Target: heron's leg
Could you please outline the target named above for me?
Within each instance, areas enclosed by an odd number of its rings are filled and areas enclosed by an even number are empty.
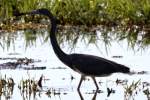
[[[77,90],[81,100],[85,100],[84,99],[80,91],[80,89]]]
[[[96,95],[97,97],[98,90],[95,91],[97,92],[95,92],[93,97],[92,100],[96,100]]]
[[[98,85],[96,81],[95,77],[92,77],[93,80],[97,90],[99,89]]]
[[[81,90],[80,89],[83,79],[86,77],[84,75],[81,75],[80,82],[79,82],[77,90]]]

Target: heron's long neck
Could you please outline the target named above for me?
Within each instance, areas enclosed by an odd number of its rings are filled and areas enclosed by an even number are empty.
[[[58,44],[55,33],[56,31],[57,26],[56,21],[55,19],[51,18],[50,17],[51,23],[52,27],[51,25],[50,36],[50,38],[53,49],[58,58],[64,63],[66,63],[66,62],[68,58],[67,59],[67,54],[62,51]]]

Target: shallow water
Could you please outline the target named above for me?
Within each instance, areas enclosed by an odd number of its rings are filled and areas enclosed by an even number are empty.
[[[11,94],[9,98],[12,100],[50,100],[48,99],[55,100],[79,100],[84,97],[84,100],[90,100],[93,98],[95,91],[96,88],[92,80],[88,77],[86,79],[82,84],[81,89],[81,93],[82,97],[80,97],[80,93],[77,90],[78,84],[80,79],[80,75],[72,70],[66,66],[57,58],[52,49],[50,42],[42,43],[41,42],[41,38],[38,38],[36,42],[36,46],[32,46],[25,49],[25,41],[21,33],[16,40],[15,43],[15,51],[13,46],[10,47],[8,51],[1,48],[0,51],[0,58],[11,58],[15,57],[20,58],[25,58],[23,57],[31,58],[37,60],[41,60],[41,62],[35,62],[34,65],[37,66],[45,66],[47,70],[27,70],[19,69],[12,70],[10,69],[0,70],[1,76],[4,77],[6,73],[6,78],[11,77],[13,78],[15,83],[14,87],[13,94]],[[108,48],[108,53],[105,51],[106,49],[104,44],[100,40],[98,44],[99,48],[99,50],[93,43],[88,46],[86,46],[82,41],[77,44],[76,48],[71,51],[68,46],[64,44],[60,47],[66,52],[69,53],[82,53],[95,55],[109,59],[125,65],[130,67],[132,69],[130,70],[139,71],[146,71],[150,72],[150,67],[149,69],[150,64],[149,59],[149,50],[141,51],[136,52],[129,49],[126,41],[123,41],[119,43],[117,42],[112,42],[112,46]],[[148,100],[147,96],[143,93],[143,90],[148,89],[150,88],[149,86],[143,89],[142,85],[140,85],[144,82],[150,82],[149,75],[150,74],[136,75],[127,75],[119,73],[117,73],[107,77],[101,77],[96,78],[100,88],[96,96],[96,100],[100,100],[98,99],[105,100],[118,100],[131,99],[138,100]],[[26,96],[21,95],[21,93],[18,87],[19,84],[22,79],[30,79],[39,80],[39,79],[42,74],[44,77],[42,84],[43,86],[39,93],[37,91],[35,98],[32,93],[31,96],[24,94]],[[133,95],[125,97],[125,88],[127,85],[131,85],[133,81],[136,82],[140,79],[140,84],[138,88],[133,91]],[[116,82],[117,79],[124,80],[128,80],[127,84],[125,85],[120,85],[122,84],[117,85]],[[107,88],[115,90],[113,94],[112,92],[109,97],[108,95]],[[0,60],[0,64],[3,63],[8,62],[13,60]],[[1,100],[5,100],[6,98],[3,93],[2,97],[1,95]],[[46,93],[49,89],[51,92],[49,96]],[[122,58],[116,58],[112,56],[119,56]]]

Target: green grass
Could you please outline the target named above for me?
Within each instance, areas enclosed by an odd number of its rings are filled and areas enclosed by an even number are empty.
[[[150,1],[148,0],[135,0],[137,1],[131,0],[83,0],[53,0],[55,1],[49,0],[1,0],[0,5],[0,15],[2,19],[8,18],[12,16],[14,12],[23,12],[35,9],[42,8],[46,8],[52,11],[55,16],[60,20],[61,24],[66,24],[81,25],[79,24],[86,25],[111,25],[115,24],[116,25],[126,25],[130,24],[139,25],[147,23],[149,23],[150,19],[149,20],[150,14]]]

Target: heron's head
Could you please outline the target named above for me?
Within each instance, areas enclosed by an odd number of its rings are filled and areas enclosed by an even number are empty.
[[[52,15],[48,9],[43,8],[41,9],[34,10],[30,12],[27,13],[30,14],[39,14],[47,16],[52,16]]]

